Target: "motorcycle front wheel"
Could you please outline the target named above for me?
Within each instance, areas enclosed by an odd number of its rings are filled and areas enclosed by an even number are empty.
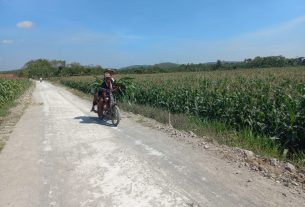
[[[112,109],[112,113],[111,120],[113,124],[113,125],[117,126],[120,122],[121,117],[119,108],[117,107],[119,106],[114,105]]]

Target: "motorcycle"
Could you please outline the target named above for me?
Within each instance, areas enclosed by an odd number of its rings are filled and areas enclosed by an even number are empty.
[[[109,92],[109,97],[107,97],[99,98],[97,102],[97,111],[95,111],[100,119],[111,120],[113,125],[118,126],[119,122],[120,124],[121,117],[120,110],[116,102],[115,98],[112,93],[114,90],[112,89],[112,85],[111,85],[109,90],[105,89],[104,90],[105,92]],[[96,88],[92,88],[91,90],[91,94],[93,94],[97,96],[97,92]],[[106,99],[105,100],[105,101],[102,100]]]

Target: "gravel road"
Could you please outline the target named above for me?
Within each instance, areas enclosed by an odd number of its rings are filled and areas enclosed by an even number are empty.
[[[167,134],[142,124],[129,117],[124,113],[120,124],[117,128],[97,118],[96,114],[90,113],[91,103],[72,94],[61,87],[55,86],[47,82],[36,82],[36,87],[33,93],[32,103],[16,125],[0,155],[0,207],[21,207],[25,206],[34,207],[45,207],[58,206],[62,207],[117,206],[135,207],[158,206],[248,206],[304,206],[304,195],[293,194],[290,189],[247,170],[237,168],[225,160],[213,155],[209,150],[198,150],[187,144],[171,137]]]

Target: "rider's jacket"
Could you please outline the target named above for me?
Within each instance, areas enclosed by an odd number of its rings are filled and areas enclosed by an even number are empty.
[[[98,96],[102,96],[103,91],[107,92],[106,93],[106,96],[110,96],[110,92],[106,90],[110,90],[110,85],[108,85],[107,86],[106,81],[102,81],[104,82],[102,83],[100,88],[98,92]],[[111,84],[113,85],[113,80],[111,80]]]

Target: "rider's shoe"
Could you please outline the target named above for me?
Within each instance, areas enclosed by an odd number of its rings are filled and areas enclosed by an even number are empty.
[[[97,109],[96,111],[94,108],[93,106],[90,112],[94,112],[97,113]]]

